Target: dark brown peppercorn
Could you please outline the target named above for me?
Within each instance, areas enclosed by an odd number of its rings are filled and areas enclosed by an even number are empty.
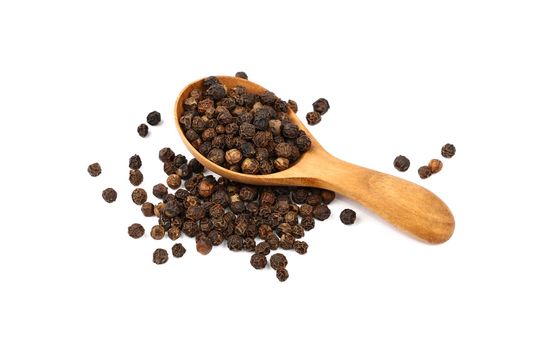
[[[430,167],[432,174],[435,174],[441,171],[443,167],[443,164],[441,160],[436,159],[432,159],[429,163],[428,166]]]
[[[242,162],[241,167],[241,169],[243,173],[250,174],[257,174],[259,170],[259,162],[256,160],[252,158],[247,158]]]
[[[298,111],[298,106],[296,102],[292,100],[289,99],[287,103],[289,108],[295,113],[299,112]]]
[[[172,189],[177,189],[180,187],[182,178],[176,174],[171,174],[173,175],[169,175],[166,182],[168,186]]]
[[[213,148],[208,152],[207,157],[209,160],[216,164],[221,165],[224,163],[225,154],[223,153],[225,152],[218,148]]]
[[[227,240],[227,244],[228,248],[232,251],[238,251],[242,250],[243,246],[243,240],[241,236],[237,235],[230,235]]]
[[[228,164],[233,165],[237,164],[241,161],[242,157],[242,156],[241,152],[237,149],[229,149],[225,154],[225,159]]]
[[[270,266],[275,270],[283,269],[287,267],[288,262],[286,258],[283,254],[279,253],[274,253],[270,258]]]
[[[142,225],[137,223],[135,223],[128,227],[128,232],[129,236],[135,239],[137,239],[143,236],[145,231]]]
[[[203,255],[207,255],[211,251],[213,246],[211,241],[208,237],[204,236],[201,236],[197,239],[196,244],[196,248],[199,253]]]
[[[145,190],[141,188],[137,188],[135,189],[134,189],[131,196],[134,203],[138,205],[141,205],[146,202],[147,198],[147,194]]]
[[[276,272],[276,276],[279,281],[282,282],[286,281],[289,277],[289,274],[287,270],[285,269],[278,269]]]
[[[152,203],[148,202],[142,204],[141,209],[142,214],[146,217],[151,217],[155,215],[154,212],[154,206]]]
[[[276,234],[272,234],[267,237],[266,241],[269,246],[270,250],[274,250],[278,249],[279,245],[280,245],[280,241]]]
[[[402,155],[400,155],[396,157],[393,163],[394,167],[399,171],[403,172],[407,171],[410,166],[410,160],[406,157]]]
[[[175,153],[168,147],[164,147],[166,148],[162,148],[159,152],[159,159],[164,163],[171,162],[173,161],[175,157]]]
[[[355,222],[356,218],[356,212],[350,209],[345,209],[341,212],[340,217],[340,219],[343,224],[347,225],[351,225]]]
[[[269,254],[270,252],[270,246],[268,242],[261,242],[256,245],[255,250],[256,253],[264,255],[264,256]]]
[[[189,161],[188,165],[190,169],[193,173],[200,173],[204,171],[204,166],[196,159],[194,158]]]
[[[139,135],[140,136],[144,138],[145,137],[148,135],[148,126],[145,124],[141,124],[137,127],[137,131]]]
[[[214,183],[213,183],[205,178],[205,179],[200,182],[198,186],[198,192],[200,196],[204,198],[208,198],[213,194],[215,187]]]
[[[238,78],[239,78],[243,79],[248,80],[248,77],[246,73],[241,71],[242,72],[238,72],[234,75]]]
[[[185,254],[186,250],[181,243],[177,243],[172,246],[172,253],[173,257],[178,258],[180,258]]]
[[[138,170],[130,170],[129,178],[129,182],[134,186],[136,186],[140,185],[143,181],[143,175],[141,171],[137,169]]]
[[[331,213],[329,208],[326,205],[320,204],[321,205],[317,205],[313,210],[313,216],[317,219],[321,221],[325,220],[329,217]]]
[[[315,221],[313,217],[311,216],[305,216],[307,217],[303,217],[300,223],[301,226],[303,227],[305,231],[309,231],[313,229],[315,225]]]
[[[147,120],[148,124],[154,126],[159,124],[161,120],[161,115],[159,112],[155,111],[148,113]]]
[[[160,184],[155,185],[152,192],[154,196],[160,199],[164,199],[167,195],[168,194],[168,190],[166,186],[160,183]]]
[[[329,109],[330,108],[329,104],[327,100],[323,98],[319,98],[318,100],[313,103],[313,108],[314,112],[317,112],[321,114],[319,115],[324,115]]]
[[[441,152],[442,156],[446,158],[451,158],[455,155],[456,151],[455,145],[447,143],[449,144],[446,144],[442,147]]]
[[[418,169],[418,173],[421,179],[425,179],[431,176],[432,175],[432,171],[430,167],[428,166],[423,166]]]
[[[159,225],[154,225],[156,226],[153,226],[150,232],[151,237],[156,240],[162,240],[165,234],[165,231],[163,227]]]
[[[294,249],[298,254],[302,255],[307,253],[308,248],[308,244],[304,241],[296,241],[294,244]]]
[[[171,227],[167,232],[168,237],[173,241],[179,239],[181,236],[181,232],[180,228],[176,227]]]
[[[102,191],[102,197],[107,203],[111,203],[114,202],[117,198],[117,192],[112,188],[108,188]]]
[[[323,203],[326,204],[330,204],[335,198],[335,192],[327,190],[322,190],[320,194]]]
[[[256,243],[254,239],[249,237],[243,239],[242,248],[244,250],[250,252],[254,252],[255,250]]]
[[[130,156],[129,164],[129,168],[134,170],[138,169],[142,166],[142,162],[140,156],[136,154],[131,157]]]
[[[307,123],[310,125],[315,125],[321,122],[321,114],[317,112],[308,112],[306,116]]]
[[[279,244],[281,248],[287,250],[292,249],[295,241],[295,238],[289,233],[285,233],[281,235],[280,242]]]
[[[265,255],[257,253],[256,253],[251,256],[250,263],[255,269],[262,269],[266,267],[267,263],[267,259]]]
[[[96,177],[100,175],[102,171],[101,167],[99,163],[92,163],[94,164],[90,164],[87,169],[88,173],[93,177]]]

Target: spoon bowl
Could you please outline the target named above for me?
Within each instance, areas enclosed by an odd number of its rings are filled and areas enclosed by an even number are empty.
[[[346,162],[331,155],[322,147],[296,115],[289,109],[288,114],[291,121],[307,134],[312,143],[310,149],[302,155],[300,159],[286,170],[266,175],[251,175],[232,171],[214,163],[201,154],[188,140],[178,120],[184,112],[184,100],[188,98],[192,89],[203,89],[203,78],[190,84],[183,89],[176,100],[175,109],[175,124],[184,143],[195,158],[206,168],[217,174],[237,182],[255,185],[294,186],[316,187],[331,190],[357,201],[396,227],[420,240],[430,243],[443,243],[451,237],[455,225],[453,215],[444,202],[431,192],[420,186],[400,178]],[[268,90],[255,83],[237,77],[218,76],[219,81],[229,89],[236,86],[242,86],[250,93],[259,94]]]

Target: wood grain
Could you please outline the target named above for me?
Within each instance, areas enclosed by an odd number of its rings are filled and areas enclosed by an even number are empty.
[[[186,138],[178,120],[183,113],[183,102],[194,88],[202,88],[202,80],[198,80],[185,87],[178,96],[175,106],[175,124],[184,143],[195,158],[211,171],[237,182],[259,185],[304,186],[324,188],[334,191],[357,201],[394,226],[420,240],[434,244],[446,242],[452,235],[455,227],[454,217],[445,203],[430,191],[418,185],[397,177],[355,165],[336,158],[328,153],[318,142],[294,113],[289,111],[292,121],[305,131],[312,141],[312,146],[294,165],[284,171],[266,175],[249,175],[230,171],[210,161],[196,150]],[[222,76],[218,79],[229,88],[237,85],[244,86],[250,93],[261,93],[266,89],[252,82],[239,78]]]

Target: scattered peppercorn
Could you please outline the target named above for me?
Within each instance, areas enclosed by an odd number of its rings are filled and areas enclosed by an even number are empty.
[[[289,99],[287,103],[289,108],[295,113],[299,112],[298,111],[298,107],[297,103],[293,100],[291,100]]]
[[[406,157],[402,155],[400,155],[396,157],[393,163],[394,167],[399,171],[403,172],[407,171],[410,166],[410,160]]]
[[[319,115],[324,115],[329,109],[330,107],[328,101],[324,98],[320,98],[313,103],[313,108],[314,112],[317,112],[321,114]]]
[[[172,162],[174,160],[175,156],[175,153],[168,147],[164,147],[166,148],[162,148],[159,152],[159,159],[164,163]]]
[[[141,209],[142,214],[146,217],[151,217],[155,215],[154,212],[154,206],[153,204],[149,202],[146,202],[142,204]]]
[[[310,125],[315,125],[321,122],[321,114],[317,112],[308,112],[306,116],[307,123]]]
[[[108,188],[104,190],[103,189],[102,195],[103,199],[108,203],[110,203],[114,202],[117,198],[117,192],[112,188]]]
[[[345,209],[341,212],[340,217],[340,219],[343,224],[347,225],[351,225],[355,222],[356,218],[356,212],[350,209]]]
[[[197,251],[203,255],[207,255],[212,249],[212,243],[210,239],[208,237],[202,236],[196,242],[196,247]]]
[[[270,257],[270,261],[269,261],[272,268],[276,270],[283,269],[287,266],[288,262],[286,258],[283,254],[279,253],[275,253]]]
[[[159,124],[161,120],[161,115],[159,112],[155,111],[148,113],[147,120],[148,124],[155,126]]]
[[[270,253],[270,246],[268,242],[261,242],[257,244],[255,248],[255,252],[258,254],[267,255]]]
[[[177,189],[179,188],[181,184],[181,180],[182,180],[180,176],[176,174],[173,174],[169,175],[166,182],[168,186],[172,189]]]
[[[160,199],[164,199],[168,193],[168,190],[166,186],[160,183],[154,186],[152,192],[154,196]]]
[[[302,255],[307,253],[308,248],[308,244],[304,241],[295,241],[294,244],[294,249],[298,254]]]
[[[165,249],[159,248],[155,250],[153,254],[153,262],[156,264],[163,264],[167,262],[168,260],[168,253]]]
[[[96,177],[100,175],[102,171],[101,167],[99,163],[92,163],[94,164],[90,164],[87,169],[88,173],[93,177]]]
[[[136,154],[134,156],[130,157],[129,164],[129,168],[135,170],[140,169],[141,165],[142,167],[142,162],[140,156]]]
[[[130,170],[129,177],[129,182],[134,186],[139,186],[143,181],[143,175],[141,171],[137,169],[135,170]]]
[[[331,212],[329,208],[326,205],[320,204],[313,209],[313,216],[317,219],[321,221],[325,220],[330,217]]]
[[[251,256],[250,263],[255,269],[262,269],[266,267],[267,263],[267,259],[265,255],[258,253],[256,253]]]
[[[248,80],[248,77],[246,73],[241,71],[242,72],[238,72],[234,75],[238,78],[241,78],[247,80]]]
[[[137,127],[137,131],[139,135],[140,136],[144,138],[145,137],[148,135],[148,130],[149,130],[147,125],[145,124],[141,124]]]
[[[137,223],[135,223],[128,227],[128,232],[129,236],[135,239],[137,239],[143,236],[145,231],[142,225]]]
[[[436,159],[432,159],[429,163],[428,166],[430,167],[432,174],[435,174],[441,171],[443,166],[443,164],[441,160]]]
[[[169,228],[167,232],[168,237],[173,241],[179,239],[181,236],[181,232],[180,228],[174,226],[170,228]]]
[[[418,173],[421,179],[425,179],[431,176],[432,175],[432,171],[430,167],[428,166],[423,166],[418,169]]]
[[[286,269],[282,268],[283,269],[278,269],[276,272],[276,276],[279,281],[282,282],[286,281],[288,279],[289,275],[288,271]]]
[[[151,237],[156,240],[162,240],[165,234],[165,230],[162,226],[158,225],[154,225],[156,226],[153,226],[150,232]]]
[[[138,205],[141,205],[145,203],[147,199],[147,194],[145,190],[141,188],[137,188],[135,189],[134,189],[131,196],[134,203]]]
[[[173,257],[177,258],[181,258],[186,252],[186,250],[182,244],[181,243],[177,243],[172,246],[172,253]]]
[[[449,143],[447,144],[446,144],[442,147],[441,152],[442,156],[446,158],[451,158],[455,155],[456,149],[454,145]]]

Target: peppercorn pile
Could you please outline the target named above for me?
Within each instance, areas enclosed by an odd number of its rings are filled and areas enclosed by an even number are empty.
[[[186,137],[197,150],[211,161],[233,171],[249,174],[269,174],[286,169],[299,159],[301,155],[311,147],[311,140],[297,125],[291,122],[287,113],[289,108],[298,108],[294,101],[289,104],[268,91],[258,95],[248,93],[244,87],[238,86],[228,89],[214,76],[204,79],[203,89],[194,89],[183,103],[184,113],[178,120]],[[239,72],[238,77],[248,78]]]

